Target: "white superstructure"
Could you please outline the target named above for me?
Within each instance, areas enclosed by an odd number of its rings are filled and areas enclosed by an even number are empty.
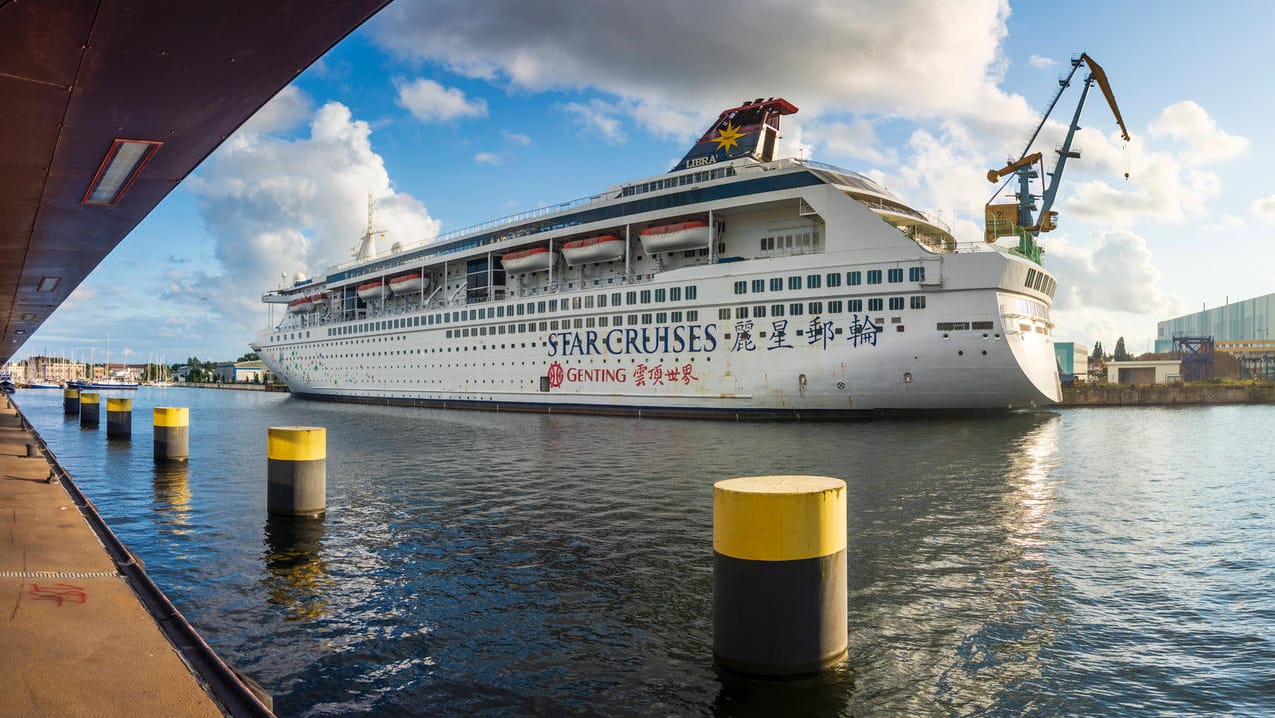
[[[769,159],[779,115],[796,109],[779,99],[729,109],[672,173],[617,187],[589,199],[531,212],[335,267],[324,277],[265,294],[264,301],[289,306],[278,326],[261,333],[254,347],[269,367],[303,398],[485,409],[664,415],[815,418],[870,412],[1009,409],[1055,403],[1060,395],[1049,314],[1055,279],[1037,263],[988,245],[958,247],[947,228],[862,175],[811,161]]]

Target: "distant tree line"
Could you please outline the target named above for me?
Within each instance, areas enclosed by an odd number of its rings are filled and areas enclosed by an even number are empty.
[[[1099,364],[1111,361],[1127,361],[1135,358],[1127,352],[1123,335],[1117,339],[1117,341],[1114,352],[1110,354],[1105,353],[1103,346],[1101,341],[1097,341],[1089,358],[1090,364]]]

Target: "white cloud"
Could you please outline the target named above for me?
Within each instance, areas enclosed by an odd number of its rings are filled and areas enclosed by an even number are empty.
[[[531,138],[524,134],[517,133],[507,130],[501,130],[501,136],[507,144],[518,146],[528,146],[532,144]]]
[[[350,257],[350,250],[366,226],[368,192],[375,196],[377,226],[387,231],[390,241],[412,244],[437,234],[439,224],[414,197],[393,190],[382,159],[372,148],[369,124],[353,119],[346,106],[334,102],[324,105],[311,117],[309,137],[294,140],[247,131],[236,133],[204,163],[185,185],[195,196],[200,217],[213,240],[216,265],[205,270],[167,276],[167,298],[188,303],[194,311],[215,313],[246,340],[261,326],[264,315],[259,299],[262,293],[279,285],[280,274],[317,273]]]
[[[1091,342],[1098,339],[1113,346],[1117,336],[1124,336],[1132,351],[1141,351],[1154,336],[1157,320],[1182,313],[1182,303],[1159,288],[1161,274],[1154,264],[1146,240],[1133,232],[1119,230],[1093,232],[1086,246],[1076,246],[1063,237],[1054,238],[1047,247],[1046,265],[1059,279],[1052,317],[1059,328],[1055,333],[1060,339],[1073,338]]]
[[[1056,65],[1056,61],[1050,58],[1032,54],[1028,61],[1031,66],[1035,68],[1044,69],[1052,68]]]
[[[440,63],[451,71],[525,91],[597,89],[623,101],[616,109],[645,128],[682,135],[701,131],[720,109],[757,96],[785,96],[813,116],[830,110],[877,114],[982,116],[1020,133],[1031,113],[1027,105],[996,87],[1005,64],[998,54],[1010,8],[1005,0],[936,3],[919,0],[881,3],[870,0],[811,0],[797,13],[789,5],[761,0],[738,0],[728,12],[712,13],[712,32],[705,32],[705,6],[680,0],[655,0],[634,4],[576,4],[547,0],[495,0],[479,12],[462,0],[393,3],[373,23],[377,42],[402,58]],[[764,57],[757,55],[757,45],[739,38],[766,36]]]
[[[561,108],[576,122],[588,131],[599,135],[607,142],[611,144],[621,144],[627,140],[627,136],[621,126],[621,122],[613,115],[617,110],[616,106],[599,100],[594,100],[587,104],[575,103],[567,103]]]
[[[833,157],[845,157],[877,165],[892,165],[898,162],[898,152],[892,148],[883,146],[877,136],[872,122],[865,118],[857,118],[847,123],[837,122],[810,126],[811,133],[822,138],[821,146],[823,150]]]
[[[1228,214],[1224,214],[1215,223],[1207,223],[1200,226],[1203,231],[1215,232],[1227,231],[1240,229],[1245,227],[1247,223],[1243,218],[1235,215]],[[1275,211],[1275,205],[1271,208]]]
[[[490,152],[479,152],[474,157],[474,161],[478,163],[492,165],[497,165],[501,162],[501,157],[499,154]]]
[[[1237,157],[1246,153],[1250,144],[1247,138],[1230,134],[1218,128],[1215,122],[1201,106],[1187,99],[1166,107],[1157,118],[1150,123],[1148,130],[1151,137],[1168,137],[1184,141],[1188,146],[1179,154],[1184,163],[1194,165],[1207,164]]]
[[[1152,262],[1152,255],[1143,237],[1125,230],[1095,232],[1090,236],[1088,246],[1075,246],[1064,237],[1055,238],[1047,247],[1048,268],[1058,276],[1059,292],[1055,299],[1055,306],[1061,310],[1091,309],[1128,312],[1137,314],[1160,313],[1173,302],[1159,291],[1160,274]]]
[[[424,122],[444,122],[465,117],[483,117],[488,114],[486,101],[480,98],[469,100],[460,89],[447,87],[428,79],[420,78],[411,82],[402,81],[396,82],[399,104],[410,111],[413,116]]]
[[[1275,223],[1275,195],[1270,196],[1253,200],[1250,206],[1253,215],[1265,222],[1270,223]]]
[[[284,132],[294,129],[306,121],[313,111],[311,99],[303,91],[292,85],[288,85],[254,114],[240,129],[240,133],[255,133],[259,134]]]

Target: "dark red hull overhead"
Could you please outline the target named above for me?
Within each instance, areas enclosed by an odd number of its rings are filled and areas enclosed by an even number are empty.
[[[104,0],[0,1],[0,223],[0,361],[7,361],[80,282],[166,195],[243,122],[312,62],[383,7],[389,0],[234,0],[206,3],[143,0],[128,2]],[[108,166],[107,159],[136,155],[137,166]]]

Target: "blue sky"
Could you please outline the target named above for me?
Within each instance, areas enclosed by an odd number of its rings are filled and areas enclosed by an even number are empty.
[[[1054,313],[1057,339],[1110,346],[1122,335],[1132,351],[1149,350],[1158,320],[1275,290],[1275,190],[1265,170],[1275,137],[1269,122],[1273,101],[1264,55],[1275,5],[1134,2],[1008,3],[995,0],[877,2],[834,0],[803,2],[649,0],[635,4],[510,0],[481,2],[398,0],[299,77],[218,150],[141,223],[24,346],[19,354],[60,353],[130,360],[232,359],[243,353],[269,316],[259,297],[285,274],[316,273],[347,258],[365,224],[367,195],[376,195],[378,224],[404,245],[511,213],[594,194],[612,184],[666,172],[720,110],[748,97],[783,96],[801,109],[785,121],[781,150],[869,173],[918,208],[941,212],[964,242],[980,239],[982,207],[994,188],[982,176],[1019,152],[1074,54],[1084,50],[1105,68],[1133,140],[1125,147],[1100,93],[1090,94],[1077,142],[1083,157],[1069,163],[1055,209],[1061,212],[1059,229],[1043,238],[1046,265],[1060,277]],[[1079,86],[1065,94],[1039,149],[1049,153],[1078,100]]]

